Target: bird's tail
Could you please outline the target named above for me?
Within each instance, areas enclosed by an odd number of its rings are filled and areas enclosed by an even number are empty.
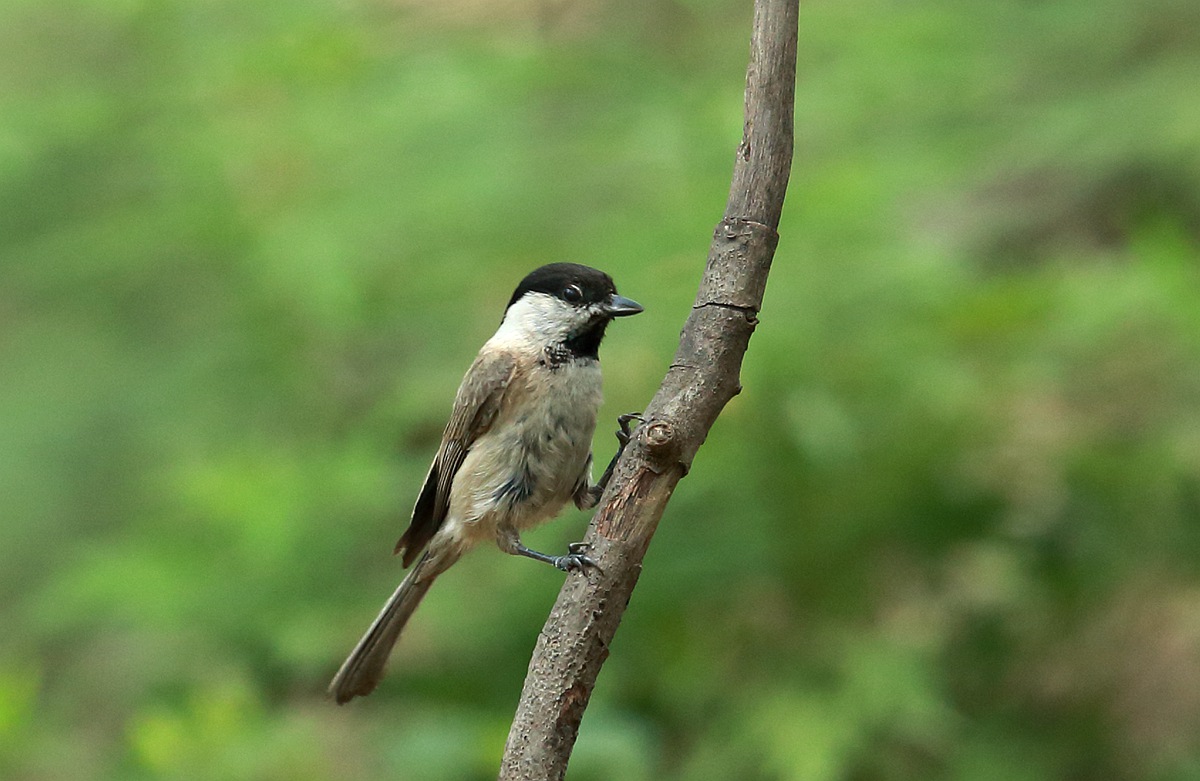
[[[334,677],[328,690],[340,706],[356,696],[365,696],[373,690],[381,679],[389,656],[402,630],[436,578],[446,567],[433,565],[427,551],[403,580]]]

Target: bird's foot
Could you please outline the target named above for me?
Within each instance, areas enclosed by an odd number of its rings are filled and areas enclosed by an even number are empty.
[[[586,551],[590,549],[591,545],[581,542],[568,544],[568,554],[555,556],[530,549],[519,542],[514,542],[511,547],[504,548],[511,553],[547,563],[564,572],[585,572],[590,569],[600,570],[598,564],[587,555]]]
[[[618,456],[632,438],[632,433],[630,423],[635,420],[641,423],[646,422],[640,413],[626,413],[618,417],[619,430],[616,434],[619,443]]]
[[[631,442],[633,434],[630,423],[635,420],[641,423],[646,422],[640,413],[626,413],[618,417],[619,430],[615,433],[619,443],[618,448],[603,473],[599,481],[592,488],[593,498],[592,505],[599,499],[611,478],[616,465],[627,445]]]
[[[568,554],[554,557],[551,563],[559,569],[565,572],[586,572],[589,568],[601,571],[599,565],[585,553],[592,547],[588,543],[581,542],[568,544]]]

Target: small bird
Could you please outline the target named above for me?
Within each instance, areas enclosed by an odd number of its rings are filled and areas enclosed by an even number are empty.
[[[413,509],[410,524],[395,547],[404,567],[414,565],[337,673],[328,689],[339,705],[370,693],[380,681],[389,655],[402,630],[436,578],[476,544],[490,539],[504,552],[546,562],[568,573],[595,566],[580,543],[570,545],[566,555],[554,556],[524,547],[519,532],[554,518],[570,499],[582,510],[595,506],[629,437],[630,414],[620,417],[619,448],[599,482],[593,484],[591,445],[602,395],[598,349],[610,320],[643,312],[641,304],[619,295],[610,275],[580,264],[556,263],[539,267],[524,278],[513,293],[497,333],[485,343],[461,383],[441,443]]]

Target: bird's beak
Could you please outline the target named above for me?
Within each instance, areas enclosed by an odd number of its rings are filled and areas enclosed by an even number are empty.
[[[635,315],[644,311],[643,307],[634,300],[615,294],[614,293],[605,305],[605,311],[611,318]]]

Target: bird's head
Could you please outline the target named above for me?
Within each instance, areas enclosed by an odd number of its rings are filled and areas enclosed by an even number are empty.
[[[540,267],[526,276],[516,288],[509,302],[498,335],[534,343],[542,347],[564,346],[579,357],[595,357],[608,323],[614,318],[638,314],[644,309],[636,302],[617,293],[614,282],[608,274],[593,268],[573,263],[555,263]]]

